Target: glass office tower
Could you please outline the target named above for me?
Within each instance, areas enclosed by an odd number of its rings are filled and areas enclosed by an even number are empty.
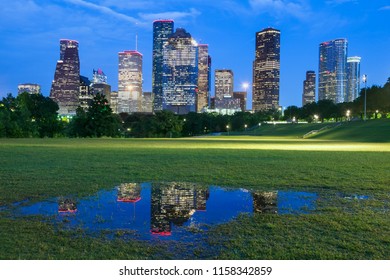
[[[256,42],[255,59],[253,63],[253,87],[252,106],[254,111],[259,111],[275,109],[279,109],[280,69],[280,31],[272,28],[268,28],[256,33]]]
[[[173,20],[157,20],[153,22],[153,51],[152,86],[152,91],[154,98],[153,106],[155,111],[162,110],[163,92],[163,86],[162,82],[163,76],[163,47],[167,44],[169,36],[173,34],[174,28],[174,24]]]
[[[142,112],[142,68],[143,58],[142,54],[137,51],[124,51],[119,53],[118,86],[117,109],[117,113],[125,112],[127,113]]]
[[[196,93],[198,85],[198,46],[189,33],[185,29],[179,28],[168,38],[168,43],[164,46],[163,53],[163,107],[162,105],[163,110],[169,110],[177,114],[186,114],[190,112],[196,112]]]
[[[353,56],[355,57],[348,57],[347,60],[347,76],[348,80],[347,85],[347,102],[351,102],[355,100],[355,99],[359,97],[360,87],[360,65],[361,57]]]
[[[318,96],[319,101],[324,99],[331,100],[335,103],[341,103],[347,101],[347,73],[346,69],[347,65],[347,48],[348,44],[346,39],[338,39],[334,40],[321,43],[319,49],[319,73]]]
[[[80,64],[78,50],[79,43],[76,40],[62,39],[60,41],[60,58],[57,62],[55,73],[50,93],[50,97],[58,104],[59,108],[58,114],[62,115],[74,115],[79,104],[80,71]]]

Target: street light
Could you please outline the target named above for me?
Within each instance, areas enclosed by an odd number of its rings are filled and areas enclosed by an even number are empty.
[[[242,84],[243,89],[244,89],[246,92],[249,87],[249,83],[245,82]]]
[[[226,125],[226,128],[229,136],[229,125]]]
[[[315,122],[317,122],[319,118],[319,117],[316,113],[314,116]]]
[[[347,110],[346,115],[348,122],[350,118],[350,110]]]
[[[366,110],[367,94],[367,76],[365,73],[362,78],[363,81],[365,85],[365,90],[364,105],[364,121],[366,121]]]
[[[245,128],[245,132],[247,128],[247,124],[245,124],[244,126]]]

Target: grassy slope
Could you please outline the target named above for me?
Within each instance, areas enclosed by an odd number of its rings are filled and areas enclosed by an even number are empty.
[[[390,144],[353,144],[346,142],[310,140],[294,140],[248,137],[221,137],[208,139],[137,140],[133,139],[0,139],[0,205],[26,199],[38,200],[48,197],[68,194],[87,195],[104,188],[109,189],[122,182],[165,181],[188,181],[208,184],[255,188],[265,190],[282,190],[291,189],[369,194],[378,198],[389,199],[390,165],[389,156]],[[245,226],[235,226],[233,231],[227,226],[223,226],[210,236],[210,242],[229,247],[218,257],[227,258],[388,258],[390,241],[388,236],[390,220],[387,214],[369,213],[363,212],[358,215],[329,213],[322,217],[312,216],[304,219],[288,216],[259,216],[244,222]],[[0,258],[101,258],[153,258],[155,248],[136,242],[109,241],[93,238],[86,238],[77,233],[58,232],[36,220],[8,219],[3,212],[0,217]],[[356,243],[361,247],[367,246],[368,253],[361,249],[347,251],[344,247]],[[312,239],[316,242],[310,245],[302,237]],[[218,238],[220,231],[225,233],[224,241]],[[258,249],[266,244],[268,249],[264,251]],[[357,239],[351,242],[355,234]]]
[[[372,142],[390,142],[390,119],[384,119],[382,120],[371,120],[364,122],[361,121],[357,122],[346,122],[342,125],[333,129],[325,130],[316,135],[310,137],[314,139],[339,140],[349,141]]]
[[[269,137],[281,137],[289,139],[300,138],[307,133],[314,130],[318,130],[327,126],[330,128],[324,130],[317,134],[313,134],[309,139],[335,140],[357,142],[390,142],[390,119],[381,119],[379,120],[369,120],[365,122],[361,121],[343,122],[338,127],[336,123],[299,124],[288,124],[276,125],[266,124],[252,131],[240,133],[241,134],[262,136]]]
[[[313,130],[318,130],[330,124],[319,123],[303,124],[297,123],[299,124],[279,124],[275,125],[269,124],[264,124],[260,127],[254,130],[244,134],[260,136],[272,136],[292,138],[302,138],[303,135]]]

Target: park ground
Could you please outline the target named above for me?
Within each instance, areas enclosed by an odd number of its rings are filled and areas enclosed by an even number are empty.
[[[173,259],[177,258],[244,259],[390,259],[390,253],[390,123],[387,119],[365,122],[352,122],[327,128],[306,138],[302,137],[308,132],[321,129],[324,124],[278,126],[268,125],[239,135],[194,138],[160,139],[0,139],[0,259]],[[56,227],[44,218],[37,216],[31,217],[15,217],[12,211],[15,202],[32,203],[53,197],[72,195],[82,197],[92,195],[103,189],[110,189],[124,182],[160,182],[179,181],[264,191],[287,190],[314,192],[330,198],[318,202],[318,211],[307,215],[278,215],[256,214],[252,216],[241,216],[229,223],[210,228],[201,245],[193,243],[165,242],[151,243],[117,237],[93,236],[81,229],[71,231]],[[369,196],[367,200],[344,200],[338,193]]]

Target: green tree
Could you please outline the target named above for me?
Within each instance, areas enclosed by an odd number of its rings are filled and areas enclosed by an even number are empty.
[[[97,94],[93,99],[91,105],[88,109],[88,112],[85,112],[82,108],[78,108],[76,112],[76,116],[72,120],[69,127],[68,135],[72,137],[100,137],[105,136],[112,137],[116,137],[120,136],[121,132],[121,122],[119,116],[113,114],[108,102],[105,97],[101,94]]]

